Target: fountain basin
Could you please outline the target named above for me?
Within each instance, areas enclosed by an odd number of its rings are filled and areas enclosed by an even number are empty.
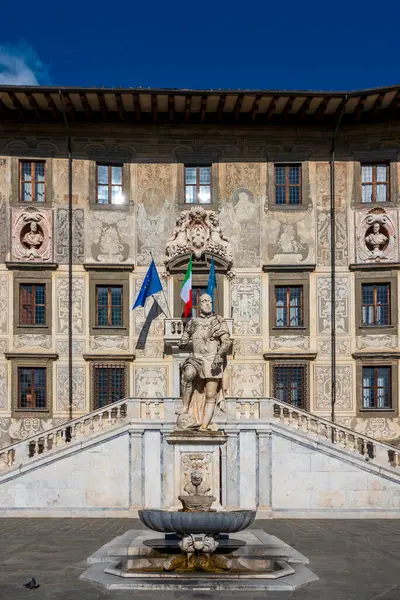
[[[218,535],[224,533],[232,533],[244,530],[252,524],[256,515],[256,510],[242,510],[219,512],[190,512],[170,511],[158,509],[143,509],[138,511],[140,519],[145,526],[154,531],[165,533],[175,533],[179,535],[194,534],[207,534]]]

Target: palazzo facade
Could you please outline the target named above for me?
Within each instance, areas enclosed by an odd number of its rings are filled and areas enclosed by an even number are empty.
[[[396,445],[400,437],[399,408],[399,234],[400,185],[399,156],[400,130],[397,87],[344,94],[165,90],[131,90],[27,88],[0,86],[0,445],[10,444],[125,397],[158,398],[179,396],[179,364],[182,359],[176,343],[181,331],[182,303],[178,296],[187,264],[188,221],[198,219],[208,251],[193,262],[193,311],[206,286],[211,255],[215,256],[217,271],[215,311],[228,319],[234,342],[228,365],[228,396],[241,398],[276,397],[323,417],[331,418],[333,364],[336,377],[335,422]],[[166,292],[132,312],[133,304],[153,256]],[[336,337],[332,339],[331,296],[332,268],[335,284]],[[231,260],[219,261],[224,244],[230,248]],[[334,260],[332,256],[331,221],[334,217]],[[72,215],[72,243],[68,239]]]

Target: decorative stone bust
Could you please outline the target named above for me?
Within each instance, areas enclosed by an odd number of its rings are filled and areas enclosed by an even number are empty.
[[[368,245],[372,246],[373,252],[377,252],[383,249],[384,245],[388,242],[388,237],[380,231],[380,225],[377,221],[373,225],[373,232],[366,236],[365,240]]]
[[[43,236],[38,230],[38,225],[36,221],[30,221],[30,231],[25,234],[22,239],[22,242],[30,248],[35,248],[40,247],[43,242]]]

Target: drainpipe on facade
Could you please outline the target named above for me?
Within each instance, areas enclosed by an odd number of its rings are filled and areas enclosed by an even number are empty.
[[[73,233],[73,220],[72,197],[72,158],[71,139],[64,99],[61,90],[59,90],[59,95],[63,109],[63,113],[64,121],[67,131],[68,165],[68,305],[69,303],[68,312],[68,390],[69,412],[69,419],[73,420],[73,408],[72,361],[73,354],[72,349],[73,338],[72,333],[72,319],[73,281],[72,277],[73,269],[73,255],[72,251],[73,245],[72,237]],[[66,431],[67,442],[71,440],[71,432],[69,427]]]
[[[331,143],[330,172],[330,232],[331,246],[330,250],[331,258],[331,304],[330,308],[331,314],[331,421],[335,422],[336,385],[336,272],[335,255],[336,233],[335,228],[336,222],[335,199],[335,144],[342,117],[346,106],[348,96],[346,94],[343,99],[341,108],[333,134]],[[332,442],[334,442],[334,432],[332,428],[331,434],[332,438]]]

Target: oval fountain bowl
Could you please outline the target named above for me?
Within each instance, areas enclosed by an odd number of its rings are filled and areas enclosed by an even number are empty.
[[[213,512],[187,512],[171,511],[156,509],[144,509],[138,511],[140,519],[145,526],[155,531],[165,533],[190,534],[211,533],[215,534],[239,532],[250,526],[254,520],[256,515],[256,510],[245,510]]]

